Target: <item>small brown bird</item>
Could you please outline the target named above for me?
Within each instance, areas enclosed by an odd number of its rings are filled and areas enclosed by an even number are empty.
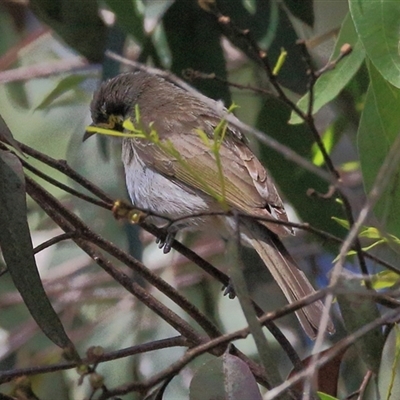
[[[243,134],[231,124],[227,124],[225,134],[218,151],[220,164],[212,150],[216,133],[216,128],[223,118],[223,109],[210,99],[206,102],[164,78],[142,71],[121,74],[105,82],[95,94],[91,104],[91,113],[94,126],[124,131],[123,122],[130,119],[135,126],[135,106],[139,109],[141,127],[154,129],[159,140],[159,144],[144,138],[123,138],[122,157],[125,169],[127,187],[133,204],[138,207],[173,220],[179,218],[178,222],[170,226],[171,238],[177,230],[217,230],[222,234],[235,231],[236,221],[232,216],[206,216],[206,214],[226,211],[226,207],[254,218],[240,218],[240,231],[243,242],[255,248],[290,303],[315,292],[311,284],[284,247],[278,236],[291,233],[291,228],[256,218],[268,217],[284,222],[288,221],[282,201],[268,172],[250,149]],[[296,313],[302,326],[310,338],[315,337],[324,307],[320,300],[303,308]],[[156,225],[165,224],[165,220],[154,218]],[[334,332],[333,324],[329,320],[328,331]],[[163,250],[169,250],[170,244],[168,239]],[[167,152],[168,146],[174,150]]]

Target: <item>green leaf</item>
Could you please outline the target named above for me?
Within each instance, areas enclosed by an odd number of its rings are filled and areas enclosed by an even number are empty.
[[[2,116],[0,114],[0,141],[4,141],[3,142],[8,144],[18,151],[21,155],[22,154],[21,150],[18,144],[15,140],[12,134],[12,133],[8,127]]]
[[[305,23],[312,27],[314,23],[314,17],[313,0],[300,0],[302,1],[294,0],[284,0],[284,3],[291,13]]]
[[[255,379],[246,363],[237,357],[226,353],[224,355],[216,359],[210,361],[203,365],[195,374],[190,385],[190,400],[217,400],[221,399],[240,400],[246,399],[261,400],[262,398]]]
[[[373,239],[383,239],[383,237],[382,235],[377,228],[373,227],[366,227],[359,233],[359,237],[363,237]]]
[[[144,30],[144,17],[139,11],[137,6],[138,2],[133,0],[106,0],[106,3],[110,9],[114,12],[117,18],[117,23],[119,23],[124,31],[133,36],[134,40],[135,38],[139,44],[143,44],[146,36]]]
[[[350,10],[357,32],[365,48],[367,54],[377,69],[383,76],[387,80],[393,85],[400,88],[400,72],[399,36],[400,2],[391,0],[381,0],[377,1],[365,0],[349,0]]]
[[[341,226],[348,230],[349,230],[350,224],[349,226],[349,221],[344,219],[341,219],[336,217],[332,217],[332,220],[336,222]]]
[[[360,165],[359,161],[350,161],[342,164],[341,163],[340,169],[344,172],[355,172],[359,170],[360,169]]]
[[[22,82],[16,81],[14,82],[10,82],[5,85],[5,87],[9,96],[10,100],[14,103],[16,107],[27,110],[28,109],[30,109],[31,105],[30,105],[26,91],[26,86],[25,82]]]
[[[375,290],[390,288],[399,283],[400,278],[399,274],[396,273],[392,271],[386,270],[371,276],[371,280],[372,286]]]
[[[337,398],[327,394],[321,392],[317,392],[318,396],[320,400],[338,400]]]
[[[214,73],[223,79],[227,79],[226,63],[221,44],[221,34],[220,29],[216,21],[206,12],[200,9],[196,2],[184,0],[177,0],[166,12],[162,20],[166,37],[170,50],[172,58],[171,71],[182,77],[182,71],[189,68],[206,73]],[[222,99],[227,106],[231,103],[231,98],[228,86],[224,83],[205,79],[192,82],[199,90],[208,96],[218,100]]]
[[[323,74],[317,81],[314,87],[314,94],[313,113],[317,112],[325,105],[331,101],[341,92],[358,70],[364,61],[365,53],[361,40],[359,39],[350,15],[347,15],[343,23],[332,55],[330,60],[335,60],[340,53],[341,48],[346,42],[352,46],[353,51],[337,64],[336,68]],[[305,112],[308,107],[309,94],[308,93],[300,99],[297,104],[300,109]],[[302,123],[303,121],[298,115],[292,112],[289,123],[294,124]]]
[[[174,2],[176,0],[164,0],[162,1],[158,1],[146,2],[144,3],[145,9],[144,14],[146,19],[149,19],[153,21],[155,26],[162,18],[165,13],[168,9]]]
[[[323,134],[321,139],[328,154],[330,154],[333,148],[335,142],[334,139],[334,126],[332,125],[328,127],[328,128]],[[316,143],[314,143],[311,150],[313,155],[312,160],[313,163],[318,166],[322,166],[324,163],[324,158],[320,149]]]
[[[397,323],[390,332],[387,338],[383,349],[380,369],[378,375],[378,390],[380,395],[380,399],[385,400],[395,400],[400,398],[400,331]]]
[[[368,294],[368,290],[354,279],[347,279],[344,276],[339,283],[340,292],[346,291],[346,294],[338,294],[337,299],[347,332],[351,334],[369,323],[380,317],[376,304]],[[378,327],[361,337],[355,344],[359,354],[369,369],[376,373],[379,371],[379,367],[384,340],[380,327]],[[364,296],[359,295],[362,291],[366,292]]]
[[[97,0],[61,0],[57,1],[51,0],[30,0],[30,6],[38,18],[48,25],[70,46],[78,51],[90,61],[94,63],[101,62],[104,56],[107,32],[107,28],[100,17],[98,7]]]
[[[77,353],[72,343],[67,336],[59,319],[51,305],[43,288],[36,264],[27,220],[27,213],[24,175],[21,163],[16,156],[9,152],[0,150],[0,205],[0,244],[7,267],[15,286],[20,293],[30,313],[47,337],[71,356],[78,358]]]
[[[361,167],[365,188],[367,193],[371,190],[378,172],[384,161],[394,140],[400,132],[400,121],[399,117],[400,103],[400,90],[387,82],[371,63],[369,63],[370,83],[357,135],[358,147]],[[398,212],[400,208],[400,184],[399,180],[400,176],[397,172],[392,178],[389,183],[374,209],[375,214],[380,220],[381,225],[389,232],[395,236],[400,237],[400,216]]]
[[[44,109],[50,105],[54,101],[66,92],[74,88],[87,79],[87,75],[70,75],[58,82],[55,88],[48,94],[45,97],[35,109],[36,110]]]

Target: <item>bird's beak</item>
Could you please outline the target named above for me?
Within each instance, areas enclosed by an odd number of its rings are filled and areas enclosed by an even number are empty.
[[[83,137],[82,141],[84,142],[85,141],[89,138],[95,134],[95,132],[90,131],[86,129],[84,134]],[[96,125],[93,123],[88,126],[92,127],[95,127]]]

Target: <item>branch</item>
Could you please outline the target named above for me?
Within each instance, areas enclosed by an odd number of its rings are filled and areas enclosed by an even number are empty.
[[[80,220],[71,213],[68,213],[69,217],[76,223],[77,229],[81,235],[85,234],[88,239],[112,255],[145,278],[149,283],[156,287],[178,304],[188,312],[193,306],[167,283],[152,273],[138,261],[128,254],[124,252],[114,245],[93,232]],[[111,205],[116,203],[108,195],[76,172],[63,160],[56,160],[33,149],[21,143],[20,142],[21,149],[27,154],[50,166],[63,173],[92,193],[100,198],[112,209]],[[194,252],[177,241],[173,240],[172,247],[177,251],[201,268],[220,282],[226,287],[229,283],[229,277]],[[301,362],[296,352],[291,344],[273,322],[266,322],[266,326],[287,354],[296,369],[301,367]],[[142,222],[140,226],[158,238],[165,238],[166,234],[165,230],[161,229],[149,224]],[[218,336],[219,333],[205,321],[203,328],[207,327],[209,333],[214,333],[210,336]],[[257,304],[253,302],[256,312],[258,316],[262,315],[263,311]],[[194,319],[199,318],[202,320],[202,314],[193,309]],[[66,211],[59,202],[57,206],[60,212],[65,214]]]
[[[109,352],[98,356],[95,360],[91,357],[83,358],[82,361],[84,365],[90,365],[93,363],[101,363],[131,356],[161,349],[180,346],[188,346],[187,340],[181,336],[176,336],[170,338],[152,341],[148,343],[133,346],[115,351]],[[58,371],[72,369],[79,365],[75,362],[64,362],[56,364],[15,369],[7,371],[0,371],[0,383],[3,384],[21,376],[29,376]]]

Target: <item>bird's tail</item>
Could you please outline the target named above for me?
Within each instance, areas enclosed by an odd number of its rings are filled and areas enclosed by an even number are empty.
[[[245,221],[241,228],[241,232],[246,238],[257,252],[270,271],[273,277],[278,284],[290,304],[291,303],[316,292],[304,273],[297,265],[284,246],[278,237],[263,226],[253,221]],[[304,330],[311,339],[315,339],[318,329],[324,308],[322,301],[317,301],[297,311],[296,314]],[[332,333],[336,330],[330,318],[327,328],[328,333]]]

